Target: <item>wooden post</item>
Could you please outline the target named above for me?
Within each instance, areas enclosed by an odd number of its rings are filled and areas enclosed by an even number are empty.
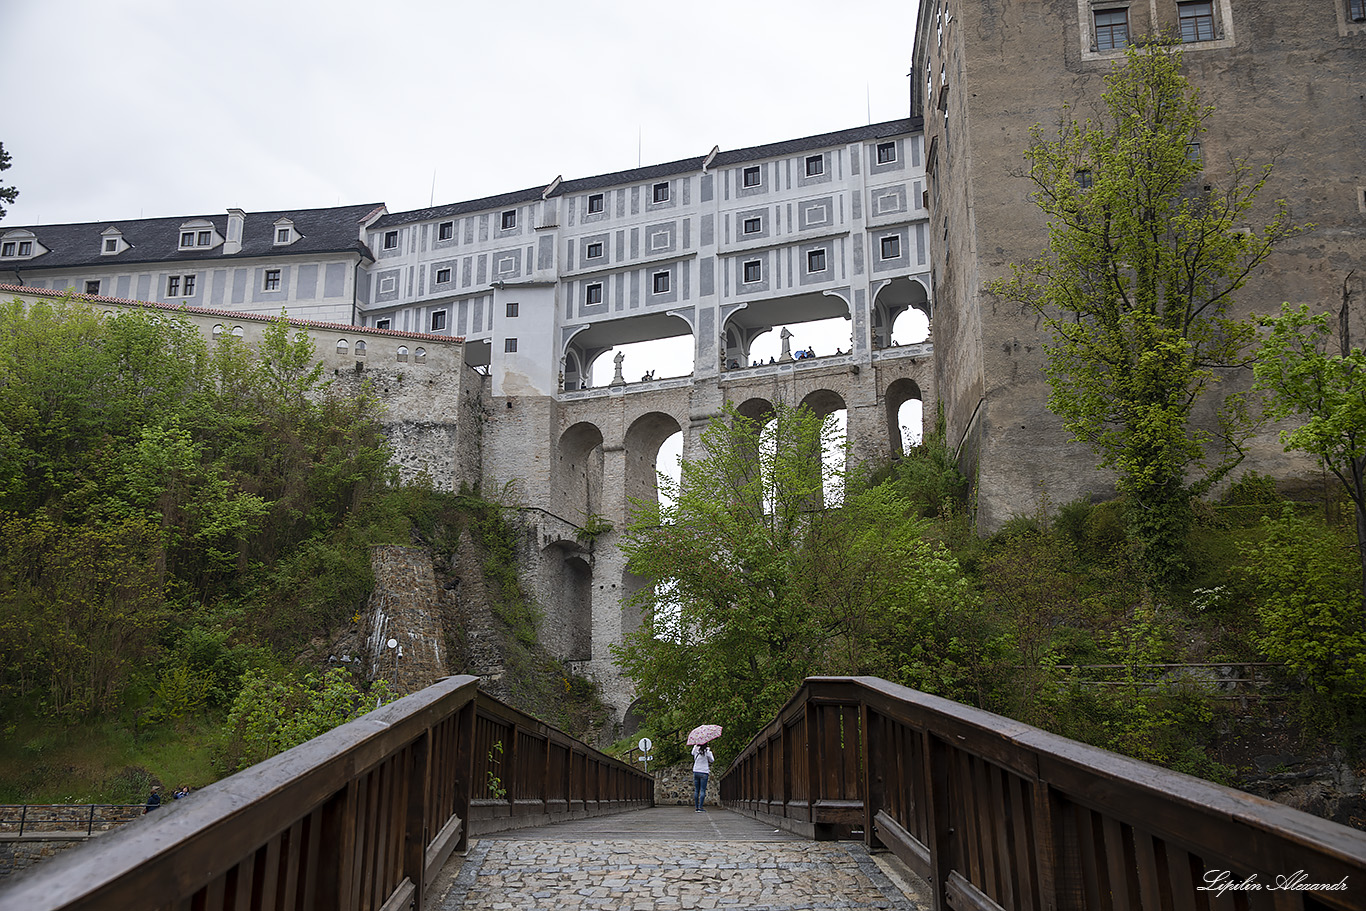
[[[462,853],[467,852],[470,832],[470,816],[474,771],[474,745],[478,695],[460,708],[455,752],[454,811],[463,821],[455,851]]]
[[[432,735],[429,727],[411,746],[406,771],[407,798],[405,816],[406,822],[402,858],[403,874],[408,877],[415,889],[413,911],[424,911],[423,897],[426,889],[425,874],[425,848],[428,840],[429,828],[426,813],[429,802]]]
[[[930,882],[933,911],[948,911],[947,885],[952,863],[952,841],[953,833],[949,808],[949,748],[927,728],[923,738],[922,771],[925,777],[925,792],[928,798],[927,812],[928,836],[927,846],[930,854]]]
[[[864,839],[866,847],[870,850],[881,845],[875,834],[875,817],[885,803],[885,779],[883,775],[885,743],[880,731],[876,734],[872,721],[874,715],[870,710],[866,699],[861,698],[859,719],[863,742],[861,752],[862,761],[864,806]]]

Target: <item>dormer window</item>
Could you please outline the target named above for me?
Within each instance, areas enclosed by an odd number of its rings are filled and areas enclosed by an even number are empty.
[[[280,246],[289,245],[296,241],[300,236],[294,227],[292,221],[286,218],[281,218],[274,223],[274,246]]]
[[[47,252],[45,248],[38,244],[32,232],[25,229],[20,229],[8,233],[0,244],[0,258],[28,258]]]
[[[118,252],[118,246],[119,242],[117,238],[112,237],[103,239],[104,240],[102,253],[109,254]]]
[[[204,220],[197,220],[182,225],[180,230],[179,249],[184,250],[202,249],[212,247],[215,242],[215,232],[210,223]]]
[[[118,228],[111,226],[101,232],[101,247],[100,252],[101,256],[117,254],[128,248],[128,244],[123,238]]]

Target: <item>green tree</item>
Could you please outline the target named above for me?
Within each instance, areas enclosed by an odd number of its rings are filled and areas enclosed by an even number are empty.
[[[0,201],[10,204],[13,204],[18,195],[19,191],[13,187],[0,186]],[[4,150],[3,143],[0,143],[0,171],[8,170],[11,166],[11,155]],[[2,206],[0,206],[0,220],[7,214],[7,210]]]
[[[778,406],[768,428],[729,409],[702,433],[706,456],[684,462],[679,486],[660,480],[673,503],[645,506],[626,530],[624,545],[631,572],[655,582],[636,596],[645,618],[615,655],[651,714],[685,727],[711,720],[727,727],[721,749],[734,750],[771,718],[807,675],[875,673],[950,688],[956,680],[921,671],[940,660],[935,641],[948,641],[944,620],[972,602],[954,559],[922,537],[926,523],[913,517],[911,504],[886,485],[869,489],[812,454],[830,450],[834,427],[805,409]],[[842,505],[821,502],[832,481],[845,485]]]
[[[1252,327],[1228,315],[1233,296],[1279,241],[1295,232],[1283,201],[1265,226],[1252,233],[1244,229],[1271,170],[1236,157],[1216,172],[1199,155],[1199,141],[1211,112],[1180,72],[1181,54],[1173,45],[1154,43],[1132,48],[1105,78],[1104,122],[1079,121],[1068,111],[1055,139],[1036,126],[1026,155],[1036,203],[1049,219],[1047,249],[1038,259],[1013,265],[1011,275],[990,285],[992,292],[1036,310],[1049,331],[1046,371],[1052,387],[1049,405],[1075,439],[1092,447],[1103,466],[1113,469],[1130,506],[1130,528],[1152,579],[1170,580],[1183,575],[1185,541],[1193,519],[1189,503],[1241,461],[1240,445],[1252,426],[1239,395],[1227,396],[1214,428],[1192,424],[1192,410],[1224,368],[1243,364]],[[1221,459],[1207,466],[1207,455],[1221,447]]]
[[[1260,345],[1254,369],[1257,387],[1270,393],[1268,412],[1275,419],[1303,418],[1302,426],[1281,432],[1280,439],[1287,450],[1300,450],[1318,457],[1342,484],[1354,504],[1361,601],[1366,608],[1366,351],[1352,344],[1350,330],[1351,274],[1344,280],[1341,306],[1337,320],[1337,353],[1329,353],[1334,331],[1327,314],[1311,316],[1307,305],[1296,308],[1284,304],[1279,316],[1263,318],[1260,322],[1269,332]]]

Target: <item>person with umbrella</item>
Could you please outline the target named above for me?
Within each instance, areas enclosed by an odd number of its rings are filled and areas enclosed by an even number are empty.
[[[721,735],[722,727],[714,724],[704,724],[695,728],[688,736],[687,743],[692,746],[694,783],[695,811],[703,813],[710,768],[716,757],[707,744]]]

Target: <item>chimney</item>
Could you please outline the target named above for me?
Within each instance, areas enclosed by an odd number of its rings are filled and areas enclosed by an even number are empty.
[[[228,209],[227,232],[222,252],[226,255],[236,254],[241,251],[245,217],[245,211],[235,208]]]

